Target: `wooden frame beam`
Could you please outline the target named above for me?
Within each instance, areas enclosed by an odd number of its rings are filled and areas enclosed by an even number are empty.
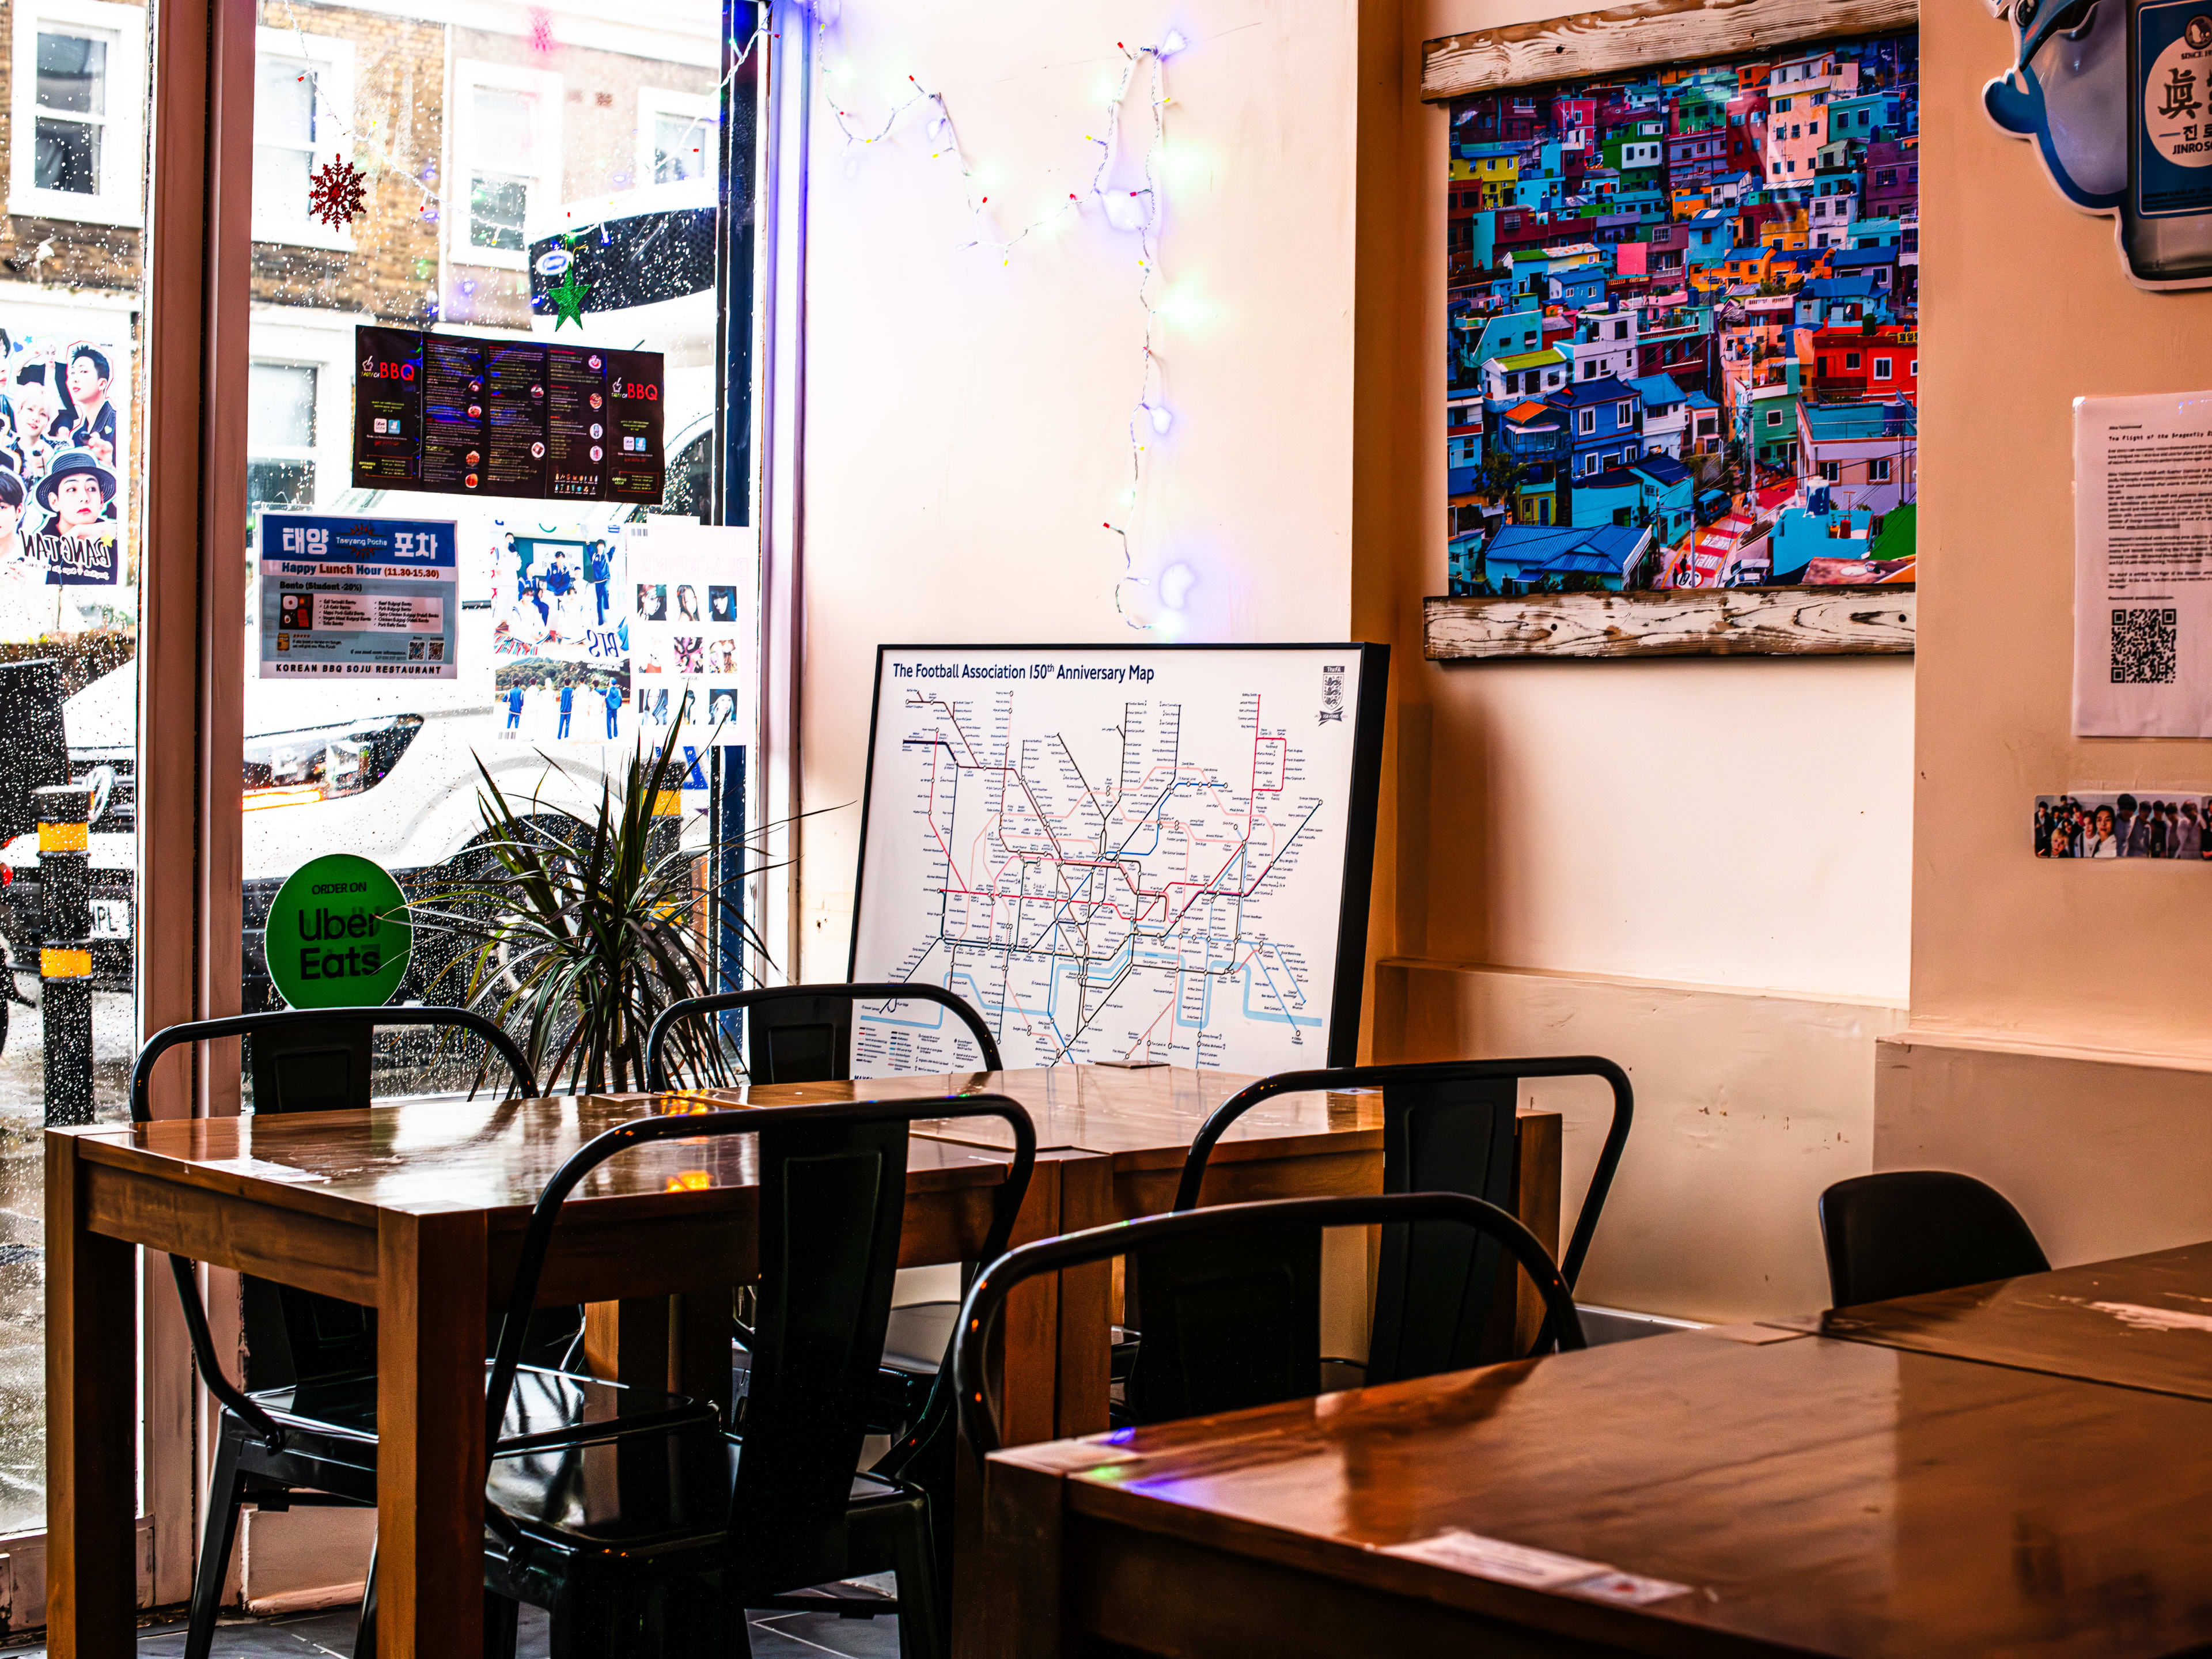
[[[1632,0],[1631,3],[1575,15],[1461,33],[1424,42],[1419,96],[1435,103],[1500,88],[1583,79],[1669,61],[1736,57],[1801,42],[1914,30],[1919,26],[1917,0]]]
[[[1910,655],[1915,648],[1916,590],[1910,586],[1856,586],[1632,591],[1424,599],[1424,655],[1431,661],[1726,655]]]

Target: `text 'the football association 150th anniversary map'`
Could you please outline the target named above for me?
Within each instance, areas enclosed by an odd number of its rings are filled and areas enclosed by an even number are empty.
[[[885,648],[881,652],[852,979],[932,984],[957,993],[981,1013],[1009,1068],[1132,1060],[1259,1073],[1324,1065],[1357,1025],[1358,953],[1364,946],[1382,670],[1376,647]],[[909,1000],[854,1009],[854,1075],[970,1069],[980,1063],[976,1044],[943,1006]],[[1340,956],[1350,940],[1349,1000],[1340,1000]],[[1362,678],[1371,699],[1363,731]]]

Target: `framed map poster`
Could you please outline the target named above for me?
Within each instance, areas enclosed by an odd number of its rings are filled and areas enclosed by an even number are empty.
[[[1640,609],[1680,635],[1680,617],[1743,614],[1732,590],[1850,590],[1881,613],[1916,583],[1919,374],[1918,46],[1915,30],[1761,42],[1743,13],[1793,9],[1753,0],[1716,33],[1696,5],[1580,66],[1563,49],[1512,60],[1448,101],[1445,374],[1448,599],[1487,601],[1493,621],[1561,609],[1553,596],[1591,595],[1617,641]],[[1597,12],[1543,27],[1560,41],[1616,16]],[[1725,625],[1708,631],[1707,649],[1750,649]],[[1800,649],[1843,649],[1815,624]],[[1728,55],[1696,54],[1709,33]]]
[[[1072,1062],[1164,1063],[1259,1073],[1351,1063],[1358,1031],[1388,657],[1382,645],[879,647],[850,976],[857,981],[927,982],[957,993],[978,1010],[1012,1069]],[[918,1002],[854,1009],[853,1076],[975,1069],[975,1042],[942,1006]]]

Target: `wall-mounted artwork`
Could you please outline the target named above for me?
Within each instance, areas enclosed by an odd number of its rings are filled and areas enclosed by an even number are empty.
[[[1431,656],[1909,651],[1917,560],[1919,256],[1917,35],[1908,25],[1836,38],[1836,27],[1910,21],[1910,8],[1764,0],[1725,6],[1645,4],[1430,44],[1423,95],[1448,103],[1445,391],[1447,599],[1431,602]]]

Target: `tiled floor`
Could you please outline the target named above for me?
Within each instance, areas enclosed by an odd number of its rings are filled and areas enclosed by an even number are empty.
[[[896,1659],[900,1648],[893,1619],[845,1620],[822,1613],[761,1613],[753,1620],[752,1649],[757,1659]],[[214,1659],[349,1659],[356,1615],[349,1609],[222,1626],[214,1645]],[[138,1644],[139,1659],[173,1659],[184,1651],[181,1626],[144,1632]],[[544,1615],[526,1607],[520,1621],[520,1659],[531,1659],[548,1652]],[[42,1649],[5,1650],[4,1659],[45,1659]]]

